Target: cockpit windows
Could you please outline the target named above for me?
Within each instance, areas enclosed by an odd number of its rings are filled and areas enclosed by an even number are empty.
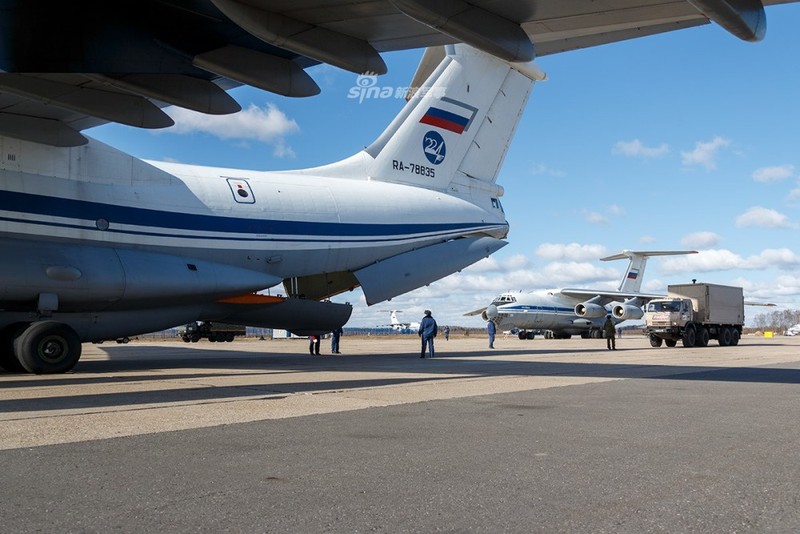
[[[499,210],[504,213],[504,211],[499,199],[495,198],[491,198],[492,207]]]
[[[495,300],[491,303],[496,305],[501,304],[505,304],[512,303],[516,302],[516,298],[512,295],[508,294],[503,294],[493,299]]]

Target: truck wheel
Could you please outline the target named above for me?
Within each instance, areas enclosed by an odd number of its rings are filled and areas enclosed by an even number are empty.
[[[732,329],[732,338],[731,345],[736,347],[739,343],[740,339],[740,334],[738,330],[734,329]]]
[[[16,355],[20,362],[27,371],[37,374],[43,374],[64,373],[72,369],[77,363],[81,354],[81,342],[74,330],[65,324],[54,321],[40,321],[32,324],[15,339],[14,346]]]
[[[697,338],[697,333],[694,326],[690,324],[685,330],[683,336],[683,343],[684,347],[690,348],[695,347]]]
[[[677,344],[677,340],[671,339],[666,339],[665,342],[666,346],[672,348],[676,346]]]
[[[185,343],[189,343],[191,341],[189,337],[185,335],[183,337],[182,335],[182,339]]]
[[[732,330],[728,327],[722,327],[719,332],[718,337],[718,341],[720,346],[730,346],[732,343]]]
[[[228,342],[233,342],[235,337],[233,333],[227,333],[225,341]]]
[[[655,348],[660,347],[662,344],[662,338],[659,337],[654,335],[650,335],[649,337],[650,345]]]
[[[697,330],[696,342],[698,347],[707,347],[709,340],[709,331],[704,327],[699,327]]]

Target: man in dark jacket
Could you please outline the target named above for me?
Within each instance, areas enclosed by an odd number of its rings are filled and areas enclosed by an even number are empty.
[[[438,331],[438,326],[430,310],[425,310],[425,316],[421,321],[418,333],[421,338],[421,354],[420,358],[425,358],[426,344],[429,348],[430,358],[434,358],[434,339]]]
[[[606,319],[606,320],[603,326],[603,330],[607,341],[607,346],[608,350],[616,350],[615,343],[615,339],[616,329],[613,323],[610,314]]]

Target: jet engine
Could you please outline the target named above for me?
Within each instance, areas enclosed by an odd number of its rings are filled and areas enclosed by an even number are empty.
[[[605,317],[608,312],[605,307],[594,303],[585,302],[575,305],[574,312],[578,317],[593,318],[598,318]]]
[[[491,304],[482,312],[481,316],[484,321],[491,321],[498,317],[498,312],[497,305]]]
[[[615,305],[612,309],[612,313],[615,318],[622,320],[634,320],[643,318],[644,313],[641,307],[625,304],[621,304],[619,305]]]

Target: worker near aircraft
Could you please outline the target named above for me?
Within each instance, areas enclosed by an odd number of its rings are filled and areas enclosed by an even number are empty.
[[[607,340],[607,350],[616,350],[615,341],[616,329],[610,315],[608,315],[604,324],[603,327],[604,336]]]
[[[434,339],[438,331],[438,326],[430,310],[425,310],[423,319],[421,320],[418,333],[421,338],[421,354],[420,358],[425,358],[426,349],[426,345],[429,351],[429,357],[434,359]]]

